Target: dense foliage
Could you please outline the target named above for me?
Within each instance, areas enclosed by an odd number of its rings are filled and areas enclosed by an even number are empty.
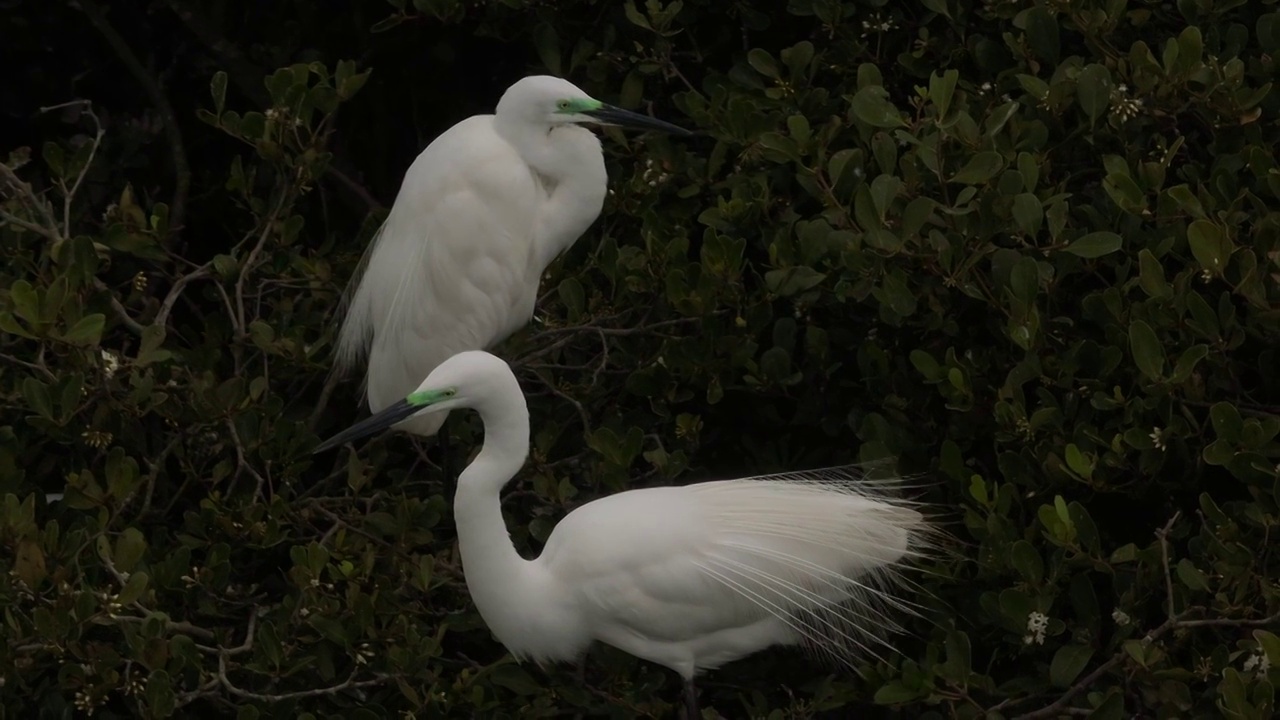
[[[593,652],[582,684],[571,669],[515,665],[478,620],[462,583],[438,448],[390,434],[360,449],[311,457],[316,441],[359,417],[357,378],[327,383],[338,296],[417,150],[452,122],[490,109],[508,83],[531,71],[564,75],[597,97],[700,130],[691,140],[605,131],[611,191],[602,219],[549,271],[536,320],[498,350],[518,367],[535,423],[534,451],[505,503],[516,544],[532,554],[568,508],[622,488],[889,457],[916,476],[955,539],[954,553],[920,568],[927,615],[862,677],[831,673],[786,652],[767,652],[709,675],[703,687],[708,717],[845,717],[850,711],[906,717],[1265,717],[1275,710],[1280,653],[1280,297],[1280,11],[1274,0],[998,0],[844,1],[365,0],[347,3],[78,2],[11,6],[0,18],[9,71],[0,97],[0,499],[1,715],[121,717],[221,712],[242,717],[546,717],[586,711],[615,717],[670,716],[680,695],[672,673],[604,648]],[[450,466],[465,464],[480,431],[473,415],[452,415]]]

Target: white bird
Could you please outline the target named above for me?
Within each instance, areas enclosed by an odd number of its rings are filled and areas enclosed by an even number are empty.
[[[683,678],[689,718],[698,717],[694,676],[773,645],[798,645],[856,672],[856,661],[883,643],[884,630],[897,629],[892,610],[914,611],[914,607],[887,592],[886,581],[901,580],[904,562],[930,548],[933,530],[921,513],[844,469],[787,474],[626,491],[579,506],[559,521],[536,560],[523,559],[512,543],[502,513],[500,491],[522,467],[529,447],[529,416],[524,396],[507,363],[484,351],[460,352],[436,367],[415,392],[319,445],[317,453],[412,418],[466,407],[478,411],[484,426],[483,448],[458,478],[454,508],[463,573],[472,599],[490,630],[515,658],[544,662],[580,660],[594,640],[674,670]]]
[[[521,78],[500,98],[494,115],[475,115],[451,127],[426,147],[409,168],[391,210],[361,260],[343,296],[344,319],[337,342],[333,372],[344,376],[367,357],[364,395],[374,414],[410,393],[440,362],[461,351],[491,348],[525,325],[533,315],[540,279],[550,263],[580,237],[600,213],[607,190],[607,177],[599,138],[578,123],[614,125],[689,135],[683,128],[599,102],[569,82],[548,75]],[[411,417],[396,429],[419,435],[436,435],[447,413]]]

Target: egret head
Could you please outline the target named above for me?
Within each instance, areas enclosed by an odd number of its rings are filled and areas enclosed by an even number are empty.
[[[507,363],[488,352],[480,351],[466,351],[452,356],[436,367],[413,393],[366,419],[344,430],[317,446],[313,454],[371,435],[416,415],[449,411],[462,407],[479,409],[486,399],[511,388],[498,386],[510,386],[515,380]]]
[[[641,130],[655,130],[678,135],[692,135],[690,131],[648,116],[614,107],[596,100],[568,81],[550,76],[529,76],[518,81],[505,92],[497,106],[496,113],[499,118],[507,118],[524,123],[549,127],[571,124],[613,125]]]

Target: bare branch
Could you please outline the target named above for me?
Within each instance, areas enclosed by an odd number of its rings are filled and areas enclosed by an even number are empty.
[[[119,301],[112,290],[100,279],[96,277],[93,280],[95,288],[108,294],[109,298],[109,302],[115,314],[128,329],[136,335],[141,336],[146,328],[131,316],[128,311]]]
[[[93,111],[91,102],[87,100],[75,100],[64,103],[39,108],[41,113],[46,113],[51,111],[68,107],[81,106],[83,113],[91,118],[95,127],[95,134],[91,142],[90,153],[84,165],[79,171],[75,180],[69,190],[59,179],[58,184],[62,188],[64,197],[63,204],[63,218],[62,233],[64,238],[72,237],[71,216],[71,210],[73,202],[86,175],[93,162],[105,134],[97,114]]]
[[[15,172],[4,163],[0,163],[0,175],[8,187],[17,192],[20,200],[26,205],[38,211],[45,221],[43,226],[23,220],[4,211],[0,211],[0,217],[4,217],[6,221],[40,234],[54,242],[60,242],[63,238],[59,227],[53,216],[50,204],[36,194],[30,184],[18,177]]]
[[[1180,515],[1180,511],[1174,514],[1162,529],[1155,532],[1159,541],[1161,552],[1162,565],[1166,587],[1167,618],[1171,623],[1176,617],[1174,605],[1174,595],[1168,545],[1168,536]]]
[[[244,287],[245,280],[252,272],[258,257],[270,236],[279,214],[284,207],[291,194],[287,189],[283,189],[279,199],[273,209],[263,221],[257,241],[246,258],[240,270],[235,289],[237,328],[237,335],[240,339],[245,336],[247,327],[245,314]]]
[[[309,690],[291,692],[275,694],[264,694],[248,691],[235,686],[230,680],[227,673],[227,664],[225,655],[219,657],[218,680],[225,689],[235,696],[266,702],[279,702],[287,700],[335,694],[350,689],[374,686],[382,684],[391,679],[388,675],[379,675],[370,680],[356,681],[357,672],[353,671],[344,682],[337,685]]]
[[[195,280],[208,276],[211,263],[205,263],[189,273],[182,276],[173,284],[162,303],[152,323],[164,328],[173,307],[189,283]]]
[[[266,479],[248,462],[246,453],[233,420],[228,417],[226,424],[235,449],[238,463],[236,474],[232,481],[233,485],[240,476],[243,470],[247,470],[257,481],[255,496],[261,493],[262,488],[266,483]]]

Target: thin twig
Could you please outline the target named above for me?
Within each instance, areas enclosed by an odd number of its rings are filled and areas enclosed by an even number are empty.
[[[189,273],[182,276],[173,284],[162,303],[152,323],[162,328],[166,326],[167,319],[180,296],[189,282],[208,276],[211,263],[205,263]]]
[[[107,293],[109,298],[109,304],[117,317],[130,331],[139,336],[143,335],[145,327],[131,316],[128,311],[116,297],[114,293],[101,279],[94,277],[93,284],[97,290]]]
[[[1174,594],[1168,546],[1168,536],[1180,515],[1180,510],[1171,517],[1164,527],[1155,533],[1159,541],[1161,551],[1162,565],[1166,587],[1167,615],[1168,620],[1172,622],[1176,616],[1174,605]]]
[[[352,671],[347,680],[337,685],[309,690],[291,692],[268,695],[245,690],[234,685],[230,680],[227,674],[227,664],[225,656],[219,656],[218,679],[222,686],[232,694],[241,697],[266,702],[279,702],[296,699],[334,694],[345,690],[379,685],[388,681],[390,676],[380,675],[371,680],[356,681],[357,671]]]
[[[258,257],[270,236],[275,224],[276,219],[290,197],[291,193],[286,189],[282,189],[279,199],[275,206],[264,220],[257,241],[249,253],[240,269],[235,288],[236,310],[237,325],[236,330],[238,338],[243,338],[247,332],[244,296],[244,283],[248,276],[252,273]]]
[[[228,417],[226,424],[236,452],[238,464],[236,473],[231,482],[232,487],[245,469],[257,480],[257,487],[254,493],[255,497],[260,494],[263,486],[266,482],[265,478],[248,462],[246,453],[233,420]],[[230,494],[230,486],[227,493]]]
[[[341,380],[340,376],[336,373],[330,372],[326,378],[326,380],[316,404],[308,420],[307,427],[309,431],[314,432],[319,419],[321,415],[326,408],[331,396],[337,385]]]
[[[95,128],[95,135],[91,142],[90,153],[84,165],[80,169],[74,182],[68,191],[63,184],[64,193],[63,212],[63,225],[62,232],[65,237],[71,237],[71,209],[73,202],[86,175],[93,162],[105,134],[99,118],[93,110],[89,100],[75,100],[68,102],[39,108],[41,113],[46,113],[55,110],[78,105],[82,106],[82,112],[92,118]]]

